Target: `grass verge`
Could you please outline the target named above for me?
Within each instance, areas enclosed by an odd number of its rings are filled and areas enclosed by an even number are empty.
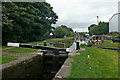
[[[25,48],[21,47],[17,47],[15,48],[4,50],[2,52],[2,56],[13,57],[17,58],[17,57],[30,55],[32,53],[37,51],[37,49]]]
[[[96,46],[107,47],[119,48],[117,47],[119,47],[119,43],[113,43],[112,40],[105,40],[103,43],[103,44],[94,45]]]
[[[74,37],[68,37],[64,38],[55,38],[51,39],[47,39],[46,38],[47,46],[52,46],[48,43],[52,42],[64,40],[72,39]],[[45,46],[43,45],[44,41],[38,41],[36,42],[32,42],[29,44],[37,45],[38,44],[42,46]]]
[[[18,59],[16,58],[12,58],[6,57],[2,57],[2,64],[7,63],[11,61]]]
[[[74,60],[74,62],[72,64],[72,70],[70,76],[66,77],[69,78],[118,78],[118,52],[116,51],[104,49],[97,48],[91,47],[86,47],[86,50],[84,51],[77,51],[80,52],[80,55],[79,55],[72,57]],[[89,59],[88,56],[88,55],[90,55]]]

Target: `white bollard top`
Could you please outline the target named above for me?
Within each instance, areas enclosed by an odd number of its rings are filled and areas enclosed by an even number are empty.
[[[70,48],[66,48],[66,51],[69,52],[70,52]]]
[[[19,47],[19,44],[21,43],[13,43],[9,42],[8,41],[7,46],[18,47]]]
[[[88,59],[90,56],[91,55],[88,55]]]

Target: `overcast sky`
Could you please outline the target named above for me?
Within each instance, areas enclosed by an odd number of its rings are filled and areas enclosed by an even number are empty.
[[[59,18],[56,24],[57,25],[52,25],[55,26],[66,25],[71,28],[75,31],[81,32],[85,32],[88,31],[88,26],[90,26],[92,24],[97,24],[97,16],[99,16],[99,21],[101,21],[108,22],[109,20],[112,16],[114,14],[118,12],[118,1],[120,1],[120,0],[45,0],[49,3],[50,3],[53,8],[53,9],[57,14]]]

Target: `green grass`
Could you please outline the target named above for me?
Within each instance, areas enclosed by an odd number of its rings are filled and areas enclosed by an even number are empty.
[[[2,49],[6,48],[10,48],[7,46],[2,46]]]
[[[64,40],[72,39],[74,37],[67,37],[65,38],[57,38],[49,39],[45,40],[49,43],[49,42],[53,42],[57,41]]]
[[[11,61],[18,59],[16,58],[12,58],[6,57],[2,57],[2,64],[7,63]]]
[[[119,43],[113,43],[112,40],[106,40],[102,43],[104,44],[94,45],[96,46],[100,46],[107,47],[111,47],[118,48],[119,47]]]
[[[113,50],[102,49],[98,48],[90,47],[86,47],[86,50],[84,51],[80,51],[81,54],[76,56],[72,57],[74,60],[74,62],[72,64],[72,70],[70,76],[66,77],[69,78],[118,78],[118,52]],[[90,58],[88,58],[88,55],[90,55]]]
[[[2,64],[7,63],[11,61],[15,60],[19,57],[24,56],[32,55],[32,52],[36,52],[37,50],[38,49],[25,48],[19,47],[14,48],[5,50],[2,50]]]
[[[64,48],[64,44],[59,44],[61,43],[65,43],[65,47],[68,48],[73,44],[73,40],[71,39],[67,40],[69,39],[65,40],[57,41],[54,46],[56,47],[63,48]]]
[[[4,50],[1,52],[11,51],[15,51],[17,53],[23,53],[32,52],[36,51],[36,49],[26,48],[21,47],[17,47],[15,48]]]
[[[18,57],[23,56],[32,55],[32,53],[37,51],[38,49],[25,48],[21,47],[17,47],[15,48],[4,50],[2,52],[2,56],[13,57],[17,58]]]
[[[51,46],[50,47],[52,46],[48,43],[52,42],[64,40],[72,39],[74,37],[68,37],[64,38],[56,38],[50,39],[46,39],[47,45],[47,46]],[[44,44],[44,41],[38,41],[36,42],[31,42],[31,44],[35,45],[40,44],[38,45],[44,46],[43,42]]]
[[[45,41],[47,42],[47,46],[51,47],[55,47],[53,46],[48,43],[57,41],[68,40],[73,39],[73,37],[67,37],[65,38],[58,38],[46,39]],[[44,41],[36,41],[38,42],[33,42],[25,43],[23,44],[28,44],[37,45],[44,46]],[[62,47],[63,49],[63,44]],[[57,47],[58,47],[58,46],[57,45]]]

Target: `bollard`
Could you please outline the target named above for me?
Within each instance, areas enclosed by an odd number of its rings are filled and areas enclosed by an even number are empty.
[[[47,46],[46,41],[44,41],[44,46]]]
[[[79,43],[80,42],[76,42],[76,50],[80,50]]]

